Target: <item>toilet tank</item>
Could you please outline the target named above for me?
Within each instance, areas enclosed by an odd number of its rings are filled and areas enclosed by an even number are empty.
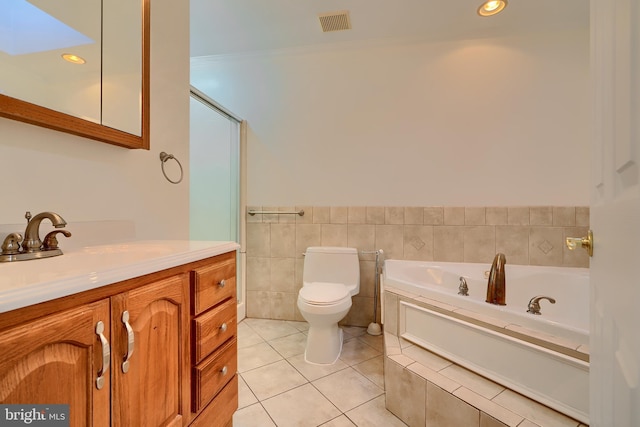
[[[315,282],[343,283],[347,288],[352,296],[359,292],[360,280],[360,269],[357,248],[339,247],[308,247],[305,254],[303,270],[303,285]]]

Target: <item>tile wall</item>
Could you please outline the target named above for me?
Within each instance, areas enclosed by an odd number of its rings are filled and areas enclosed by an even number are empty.
[[[308,246],[351,246],[363,251],[384,250],[386,258],[414,260],[491,263],[496,252],[505,252],[507,264],[579,267],[589,267],[589,259],[585,250],[569,251],[564,244],[565,237],[584,237],[589,229],[589,208],[568,206],[498,207],[328,207],[294,206],[280,207],[248,206],[246,210],[289,212],[304,210],[304,216],[292,214],[265,214],[247,215],[247,316],[268,319],[303,320],[296,306],[297,294],[302,284],[303,253]],[[373,319],[373,300],[375,255],[360,254],[361,276],[360,294],[353,297],[352,309],[342,323],[355,326],[367,326]]]

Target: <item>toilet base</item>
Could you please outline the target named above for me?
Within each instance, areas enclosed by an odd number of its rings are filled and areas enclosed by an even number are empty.
[[[331,325],[317,326],[310,326],[308,331],[307,342],[304,356],[305,362],[320,365],[329,365],[335,363],[338,359],[341,353],[343,341],[343,330],[336,324]]]

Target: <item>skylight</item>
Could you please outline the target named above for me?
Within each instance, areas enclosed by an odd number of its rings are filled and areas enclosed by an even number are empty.
[[[12,55],[21,55],[65,48],[94,43],[95,41],[48,14],[25,0],[1,0],[0,5],[0,50]]]

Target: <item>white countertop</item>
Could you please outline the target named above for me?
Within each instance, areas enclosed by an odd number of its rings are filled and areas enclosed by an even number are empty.
[[[239,245],[234,242],[214,241],[163,240],[161,241],[137,241],[99,246],[90,246],[75,250],[66,251],[62,256],[41,259],[0,263],[0,313],[85,291],[173,267],[196,261],[238,249]]]

